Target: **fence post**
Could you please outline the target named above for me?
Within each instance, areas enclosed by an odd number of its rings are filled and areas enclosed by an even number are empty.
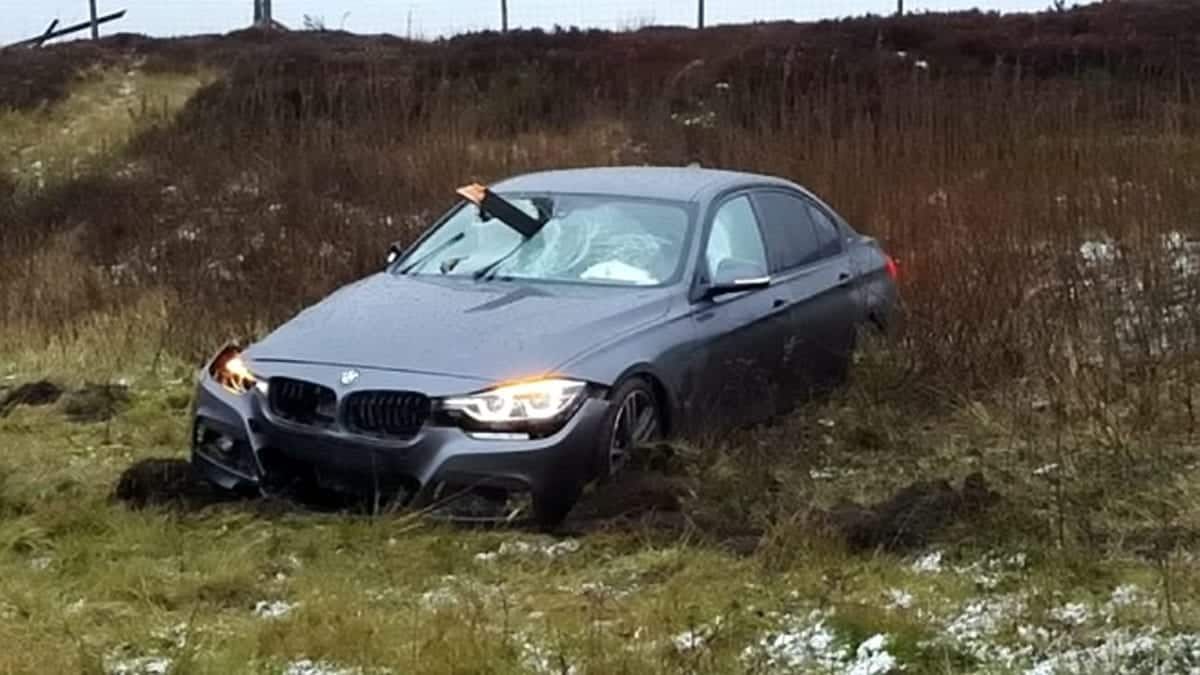
[[[91,32],[91,36],[93,40],[99,40],[99,27],[97,5],[97,0],[89,0]]]
[[[698,0],[698,12],[697,23],[698,29],[703,29],[705,26],[705,0]]]
[[[506,33],[508,32],[508,5],[507,0],[501,0],[501,32]]]
[[[271,4],[271,0],[254,0],[254,25],[261,28],[270,28],[274,26]]]

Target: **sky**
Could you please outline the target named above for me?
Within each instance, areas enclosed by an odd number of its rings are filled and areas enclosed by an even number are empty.
[[[322,20],[325,26],[361,33],[385,33],[429,39],[465,31],[499,27],[499,0],[335,0],[273,0],[275,18],[290,27],[303,27],[305,15]],[[508,0],[510,27],[537,27],[572,26],[625,29],[651,25],[694,25],[697,12],[696,0]],[[253,0],[97,0],[100,14],[126,9],[126,18],[101,28],[105,32],[138,32],[156,36],[224,32],[249,25],[253,14]],[[706,0],[707,24],[742,23],[758,20],[809,20],[895,11],[895,0]],[[88,19],[88,0],[0,0],[0,45],[37,35],[56,17],[63,26]],[[1031,11],[1047,9],[1051,0],[904,0],[907,11],[938,11],[978,8],[982,10]]]

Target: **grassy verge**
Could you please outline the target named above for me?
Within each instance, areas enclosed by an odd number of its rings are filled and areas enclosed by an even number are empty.
[[[975,465],[954,449],[996,438],[977,406],[949,413],[955,424],[907,424],[868,457],[847,441],[863,434],[838,417],[842,404],[833,401],[738,440],[740,447],[771,447],[776,471],[790,469],[784,496],[752,495],[743,517],[773,512],[772,523],[751,554],[733,554],[687,526],[666,532],[648,520],[613,518],[583,537],[549,537],[528,531],[451,528],[402,513],[379,516],[311,511],[292,504],[257,501],[133,509],[111,497],[120,474],[139,459],[184,457],[191,369],[173,361],[135,379],[129,405],[112,420],[82,424],[64,419],[65,401],[45,407],[17,406],[0,423],[0,642],[23,647],[0,654],[0,672],[149,672],[167,662],[171,672],[544,672],[842,672],[857,666],[868,672],[1021,672],[1045,662],[1078,672],[1146,672],[1193,663],[1189,644],[1171,636],[1197,626],[1196,561],[1178,550],[1161,563],[1118,545],[1101,552],[1046,536],[1053,519],[1027,507],[1040,498],[1040,489],[1015,483],[996,486],[1007,501],[969,533],[952,525],[909,553],[855,552],[800,520],[779,517],[848,497],[875,498],[914,475],[956,477]],[[724,501],[719,468],[696,458],[686,472],[703,480],[684,512],[699,521]],[[755,474],[725,478],[752,494]],[[813,422],[828,438],[809,442]]]

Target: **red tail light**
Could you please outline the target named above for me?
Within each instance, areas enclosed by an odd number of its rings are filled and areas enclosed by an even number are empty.
[[[899,272],[899,267],[897,261],[889,255],[885,255],[885,268],[888,275],[891,280],[894,281],[898,280]]]

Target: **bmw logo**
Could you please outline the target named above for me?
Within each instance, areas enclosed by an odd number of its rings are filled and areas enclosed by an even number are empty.
[[[359,371],[352,369],[341,372],[340,381],[343,386],[348,386],[354,383],[360,376]]]

